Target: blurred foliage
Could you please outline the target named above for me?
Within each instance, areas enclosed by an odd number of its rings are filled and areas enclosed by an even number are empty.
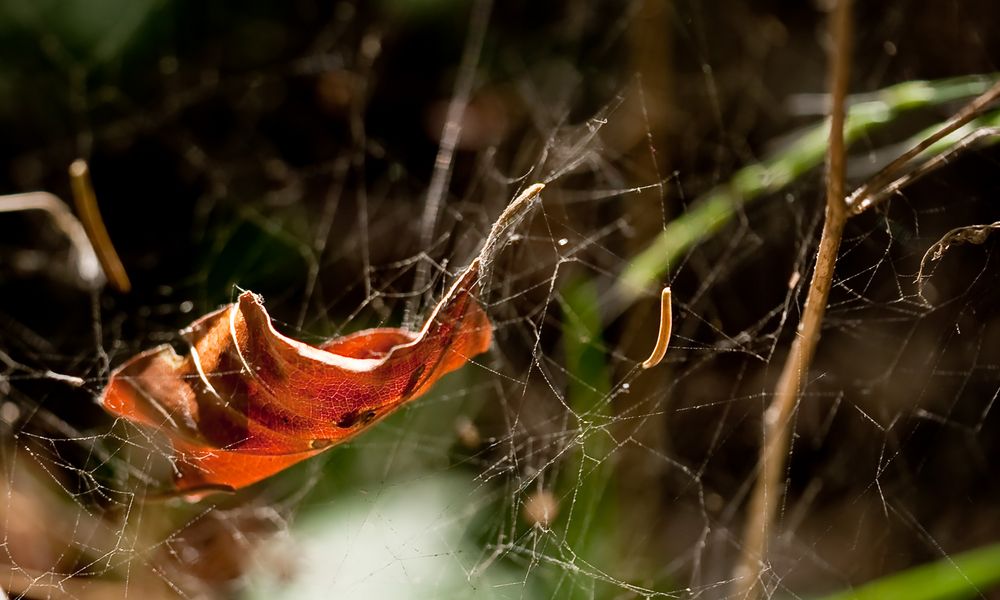
[[[0,23],[6,24],[5,30],[47,30],[52,37],[40,42],[61,44],[64,50],[77,58],[82,63],[95,66],[120,58],[141,33],[142,29],[163,3],[159,0],[100,0],[96,2],[85,0],[3,0],[0,4]]]
[[[614,417],[612,410],[612,377],[602,333],[603,327],[598,291],[592,282],[577,279],[566,283],[561,291],[562,333],[568,382],[566,400],[577,422],[570,426],[579,433],[570,442],[558,485],[560,514],[555,533],[566,545],[567,560],[586,569],[605,569],[612,578],[626,567],[617,562],[620,551],[619,501],[615,488],[615,441],[610,430]],[[613,589],[598,579],[569,578],[561,581],[555,592],[566,598],[594,598],[613,594]]]

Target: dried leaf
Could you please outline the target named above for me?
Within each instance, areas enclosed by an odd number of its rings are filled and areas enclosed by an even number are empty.
[[[477,258],[447,293],[419,333],[389,328],[371,329],[331,340],[317,348],[289,338],[275,331],[258,295],[243,292],[236,303],[202,317],[181,333],[190,344],[190,353],[179,357],[170,346],[163,345],[132,358],[114,372],[99,402],[110,413],[163,432],[173,444],[177,491],[194,495],[215,490],[236,490],[265,478],[349,438],[426,391],[441,377],[489,348],[492,325],[472,294],[481,264]]]
[[[274,329],[258,295],[243,292],[236,303],[200,318],[182,333],[191,350],[181,357],[167,344],[139,354],[114,371],[99,401],[106,411],[166,435],[173,448],[176,492],[193,499],[214,491],[232,491],[259,481],[349,438],[428,390],[440,378],[489,348],[493,327],[472,292],[512,230],[532,206],[545,185],[533,184],[516,197],[496,220],[478,256],[442,298],[420,332],[391,328],[370,329],[312,346],[284,336]]]

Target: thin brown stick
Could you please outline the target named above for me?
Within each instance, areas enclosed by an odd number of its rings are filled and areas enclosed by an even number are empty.
[[[859,214],[877,205],[907,186],[948,163],[953,157],[965,151],[982,140],[1000,135],[1000,128],[994,127],[983,127],[972,131],[955,143],[953,147],[933,157],[880,188],[869,188],[865,197],[858,196],[856,200],[849,205],[852,216]],[[867,185],[850,195],[849,202],[862,192]]]
[[[844,199],[844,167],[845,153],[843,129],[850,60],[850,0],[838,0],[828,23],[833,43],[831,48],[830,91],[832,98],[826,184],[826,215],[815,262],[815,267],[798,331],[779,378],[772,403],[763,415],[763,442],[760,452],[757,479],[751,496],[743,538],[742,556],[734,573],[733,588],[735,598],[757,599],[764,588],[762,575],[767,563],[767,547],[777,510],[783,494],[783,477],[789,446],[793,413],[798,403],[802,379],[809,369],[816,348],[832,282],[837,255],[848,214]]]
[[[125,270],[112,244],[98,208],[95,194],[91,182],[87,163],[81,159],[77,159],[69,167],[72,193],[76,209],[109,282],[114,288],[123,293],[130,291],[131,285]]]
[[[996,101],[1000,98],[1000,80],[985,92],[967,104],[935,132],[898,157],[887,165],[854,192],[847,200],[847,204],[852,214],[859,214],[875,204],[873,196],[876,192],[880,194],[880,199],[887,196],[881,192],[890,186],[891,182],[904,167],[935,143],[980,115]]]
[[[660,324],[657,341],[651,355],[641,365],[643,369],[649,369],[659,364],[664,357],[669,346],[672,328],[672,310],[671,291],[669,287],[665,287],[662,291],[661,296]]]

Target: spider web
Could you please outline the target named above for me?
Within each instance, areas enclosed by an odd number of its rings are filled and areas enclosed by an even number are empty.
[[[660,280],[625,298],[621,276],[658,233],[742,167],[780,153],[824,112],[824,13],[812,5],[742,2],[516,3],[249,3],[236,11],[179,1],[60,2],[0,2],[4,190],[45,190],[70,198],[64,167],[81,155],[89,160],[104,219],[134,283],[129,295],[80,281],[68,243],[43,213],[0,213],[0,587],[15,598],[411,597],[502,598],[723,598],[729,596],[765,413],[798,322],[822,216],[821,169],[808,169],[790,185],[735,208],[730,222],[687,249]],[[964,155],[847,226],[817,356],[797,411],[782,500],[763,578],[773,597],[801,597],[838,590],[1000,540],[997,398],[1000,393],[1000,291],[994,238],[948,248],[918,291],[915,278],[926,250],[954,227],[997,222],[996,152],[987,148]],[[247,289],[260,293],[281,331],[310,343],[373,326],[416,326],[476,252],[497,215],[518,190],[535,181],[547,183],[542,200],[500,253],[480,297],[495,327],[495,346],[369,432],[246,490],[193,503],[143,500],[135,490],[169,480],[169,447],[156,433],[112,418],[94,403],[113,368],[141,351],[165,342],[184,348],[177,331]],[[864,95],[898,82],[993,72],[1000,52],[993,4],[897,1],[856,7],[852,92]],[[848,177],[857,184],[899,152],[901,140],[949,116],[958,105],[946,104],[902,116],[852,145]],[[667,359],[652,371],[639,368],[657,338],[659,284],[673,287],[675,328]]]

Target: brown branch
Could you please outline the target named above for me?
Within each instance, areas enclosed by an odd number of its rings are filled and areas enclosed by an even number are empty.
[[[828,23],[832,41],[830,61],[830,92],[832,97],[826,183],[826,215],[815,262],[815,267],[798,331],[777,383],[774,397],[763,418],[763,442],[760,453],[756,483],[752,492],[743,537],[742,555],[734,573],[733,588],[735,598],[757,599],[763,590],[762,574],[767,564],[767,547],[777,510],[783,494],[783,478],[789,446],[793,413],[797,405],[804,375],[808,372],[816,348],[832,282],[837,255],[848,214],[844,198],[844,168],[845,154],[843,130],[850,58],[850,0],[838,0]]]
[[[947,121],[942,127],[888,164],[854,192],[847,200],[847,204],[852,214],[859,214],[894,192],[901,186],[894,186],[893,179],[909,163],[934,144],[981,114],[991,105],[1000,98],[1000,80],[985,92],[967,104]]]
[[[882,189],[870,189],[862,200],[849,205],[852,217],[880,203],[926,175],[940,168],[946,164],[954,157],[969,149],[982,140],[1000,135],[1000,128],[994,127],[982,127],[971,132],[956,142],[953,147],[931,158],[887,184]],[[850,197],[854,198],[856,194],[861,193],[861,188]]]
[[[81,221],[97,255],[100,263],[110,284],[119,291],[124,293],[130,291],[131,285],[126,272],[114,248],[98,209],[96,198],[91,182],[87,163],[81,159],[77,159],[69,167],[70,182],[75,205]]]
[[[656,344],[650,356],[640,365],[645,369],[649,369],[659,364],[664,357],[669,346],[672,328],[672,310],[671,291],[669,286],[663,289],[661,295],[660,320],[660,325]]]

